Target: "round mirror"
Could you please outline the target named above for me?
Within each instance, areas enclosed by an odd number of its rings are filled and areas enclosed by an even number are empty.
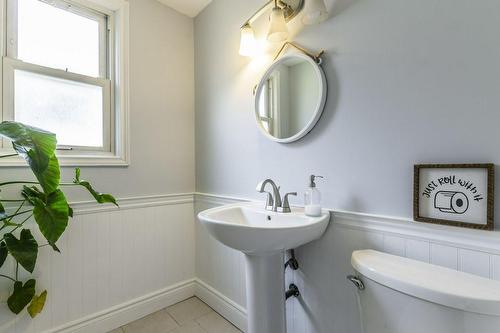
[[[325,105],[327,85],[323,70],[312,58],[301,54],[291,54],[283,57],[274,62],[266,72],[258,85],[255,96],[255,116],[258,125],[265,135],[276,142],[287,143],[293,142],[301,138],[311,131],[321,116]]]

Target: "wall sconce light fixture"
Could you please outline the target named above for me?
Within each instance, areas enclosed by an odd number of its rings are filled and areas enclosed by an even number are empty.
[[[269,42],[283,42],[287,40],[288,36],[288,32],[287,23],[304,10],[302,22],[307,25],[317,24],[325,20],[328,16],[324,0],[270,0],[249,18],[241,28],[240,48],[239,53],[243,56],[254,56],[257,43],[255,39],[255,35],[251,24],[259,17],[268,11],[272,7],[270,18],[270,23],[267,38]]]
[[[254,55],[255,54],[256,46],[257,41],[256,43],[254,32],[250,25],[250,24],[247,23],[241,28],[240,47],[239,51],[240,55],[249,57]]]
[[[307,0],[305,6],[304,10],[304,14],[302,18],[302,23],[306,25],[312,25],[320,23],[324,21],[328,17],[328,13],[325,4],[323,0]]]
[[[277,0],[275,0],[275,5],[271,12],[270,21],[269,31],[267,36],[267,40],[271,42],[281,42],[285,41],[288,37],[288,29],[286,24],[284,10],[277,5]]]

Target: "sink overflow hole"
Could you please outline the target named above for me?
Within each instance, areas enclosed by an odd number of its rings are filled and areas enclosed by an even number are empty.
[[[271,216],[268,215],[267,218],[268,221],[271,221]]]

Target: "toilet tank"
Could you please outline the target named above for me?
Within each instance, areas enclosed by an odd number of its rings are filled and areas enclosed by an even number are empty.
[[[363,333],[500,333],[500,282],[461,272],[409,259],[372,250],[353,251],[351,263],[364,286],[364,290],[358,290],[358,301],[362,325]]]

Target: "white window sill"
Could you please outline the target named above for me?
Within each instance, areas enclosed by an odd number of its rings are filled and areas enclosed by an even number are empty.
[[[57,155],[61,167],[82,167],[86,166],[99,167],[125,167],[129,166],[129,161],[123,156],[119,156],[108,153],[107,154],[91,155],[93,154],[83,155]],[[25,160],[18,156],[8,157],[10,158],[0,158],[0,167],[26,167],[28,166]],[[0,155],[5,155],[13,153],[13,151],[3,151]]]

